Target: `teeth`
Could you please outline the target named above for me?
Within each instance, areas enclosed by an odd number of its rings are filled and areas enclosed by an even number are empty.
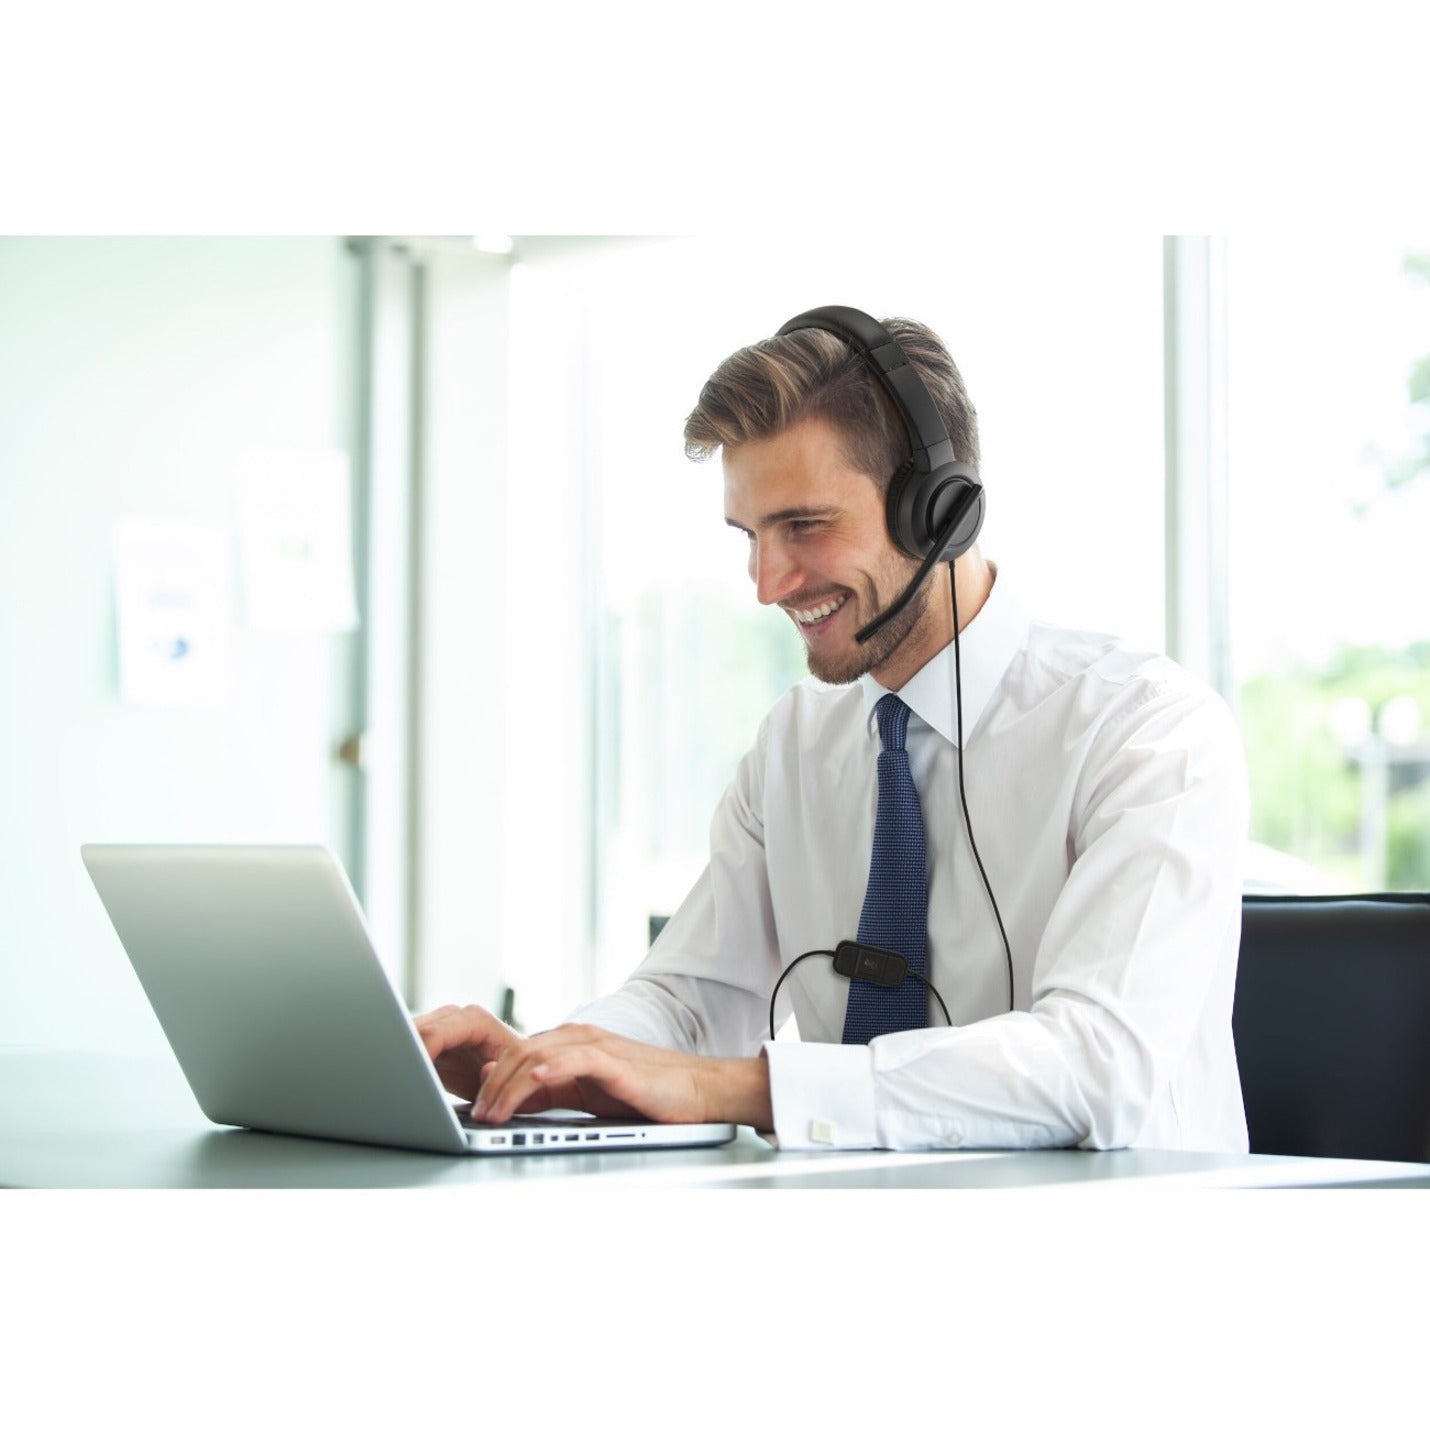
[[[812,624],[827,617],[840,607],[848,599],[845,595],[831,600],[818,607],[805,611],[797,611],[792,613],[797,621],[802,624]]]

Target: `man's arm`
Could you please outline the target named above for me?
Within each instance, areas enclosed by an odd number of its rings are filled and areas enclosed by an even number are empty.
[[[1105,724],[1085,763],[1070,833],[1073,861],[1032,963],[1032,1007],[959,1027],[925,1029],[877,1037],[869,1046],[769,1045],[776,1130],[782,1147],[1117,1147],[1135,1141],[1198,1033],[1222,1019],[1226,1056],[1200,1074],[1209,1093],[1235,1077],[1230,1048],[1230,1021],[1248,801],[1239,736],[1225,704],[1206,691],[1149,688]]]

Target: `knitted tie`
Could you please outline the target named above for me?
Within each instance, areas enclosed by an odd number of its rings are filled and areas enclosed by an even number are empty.
[[[906,959],[911,973],[897,989],[883,987],[855,977],[851,979],[842,1043],[865,1044],[883,1033],[923,1027],[927,1024],[927,987],[911,974],[927,975],[927,924],[928,894],[924,827],[918,798],[904,744],[910,709],[893,694],[887,694],[875,706],[883,749],[878,758],[878,801],[869,878],[858,930],[858,941],[898,953]]]

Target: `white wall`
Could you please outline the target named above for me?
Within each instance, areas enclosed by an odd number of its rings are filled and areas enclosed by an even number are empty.
[[[162,1037],[79,859],[82,841],[321,841],[346,855],[351,773],[330,757],[344,730],[353,636],[238,632],[232,701],[207,711],[121,705],[117,693],[111,537],[117,520],[138,515],[232,520],[237,463],[248,454],[350,446],[354,261],[336,239],[0,239],[0,679],[0,1043],[158,1048]]]

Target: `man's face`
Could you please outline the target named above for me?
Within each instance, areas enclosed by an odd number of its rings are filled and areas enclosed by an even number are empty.
[[[726,522],[745,532],[749,543],[749,571],[762,604],[777,604],[791,619],[805,641],[809,671],[825,683],[844,684],[871,670],[883,680],[886,668],[899,678],[885,683],[900,685],[938,648],[922,649],[934,636],[926,618],[930,585],[926,583],[902,615],[860,646],[853,634],[896,600],[920,565],[896,549],[886,530],[883,497],[872,476],[847,464],[837,433],[825,422],[811,418],[771,438],[749,442],[723,452]]]

